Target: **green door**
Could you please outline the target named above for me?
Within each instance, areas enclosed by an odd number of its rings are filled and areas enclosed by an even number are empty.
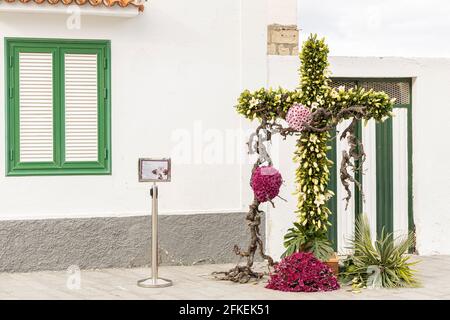
[[[345,234],[345,228],[338,225],[346,219],[354,219],[359,214],[364,213],[372,216],[374,233],[379,235],[383,227],[390,232],[405,232],[414,228],[412,206],[412,135],[411,90],[412,82],[410,78],[394,79],[359,79],[333,78],[333,87],[345,86],[347,88],[358,86],[379,91],[384,91],[392,98],[396,98],[394,109],[394,116],[381,123],[377,123],[370,126],[359,123],[356,129],[356,134],[360,140],[375,144],[372,148],[365,149],[367,156],[373,158],[370,174],[368,174],[367,160],[364,166],[364,172],[355,174],[355,178],[362,183],[365,196],[365,202],[357,187],[354,188],[352,212],[343,212],[339,203],[343,199],[339,177],[339,156],[341,145],[338,137],[331,140],[329,145],[333,148],[328,152],[328,156],[335,164],[331,172],[329,188],[336,194],[329,202],[329,207],[333,214],[330,218],[332,225],[328,231],[329,238],[336,251],[340,252],[344,246],[343,242],[349,238],[349,234]],[[336,137],[336,131],[331,132],[332,137]],[[374,130],[371,139],[369,130]]]

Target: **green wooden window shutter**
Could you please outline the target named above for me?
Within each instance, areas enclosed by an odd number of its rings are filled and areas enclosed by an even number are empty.
[[[109,67],[110,41],[68,40],[23,39],[5,39],[6,54],[7,116],[7,175],[53,175],[76,174],[111,174],[110,146],[110,71]]]

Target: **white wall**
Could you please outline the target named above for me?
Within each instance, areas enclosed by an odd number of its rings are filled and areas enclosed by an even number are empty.
[[[268,16],[267,20],[268,24],[297,25],[297,4],[298,0],[268,0]]]
[[[450,145],[448,141],[448,130],[450,123],[450,59],[414,58],[339,57],[331,57],[330,62],[333,76],[340,77],[413,77],[412,109],[413,127],[413,204],[414,218],[417,229],[417,247],[420,254],[450,254],[450,243],[448,239],[448,230],[450,230],[450,214],[448,202],[450,191],[450,167],[447,160],[450,156]],[[295,190],[294,177],[295,165],[292,160],[292,155],[296,144],[291,140],[280,145],[280,160],[279,167],[287,184],[282,191],[282,196],[288,198],[288,204],[278,200],[276,209],[270,210],[270,218],[268,230],[268,241],[270,252],[275,257],[283,252],[282,239],[285,232],[295,218],[295,197],[289,194]],[[296,86],[298,81],[297,72],[299,61],[297,57],[284,57],[270,56],[269,61],[269,85],[274,86],[280,84],[292,88]]]
[[[99,38],[112,40],[112,153],[113,175],[107,176],[7,177],[0,175],[0,219],[132,215],[146,214],[149,210],[148,185],[137,183],[137,158],[144,156],[171,156],[177,143],[173,135],[186,133],[197,142],[191,151],[201,157],[188,164],[173,163],[173,182],[161,186],[161,214],[246,211],[252,195],[248,183],[251,167],[246,163],[244,135],[239,129],[247,130],[253,125],[238,115],[232,107],[243,88],[253,89],[267,85],[294,88],[298,83],[298,57],[266,56],[266,23],[292,23],[292,1],[286,0],[286,16],[272,9],[275,3],[271,0],[167,1],[157,0],[150,2],[141,16],[130,19],[99,17],[83,17],[81,30],[67,30],[65,15],[0,14],[0,36],[5,37]],[[450,243],[445,240],[450,226],[450,218],[447,200],[450,193],[450,167],[447,163],[450,153],[446,130],[450,124],[449,90],[450,82],[450,59],[365,58],[331,57],[330,62],[335,76],[362,77],[413,77],[413,140],[414,209],[419,253],[450,253]],[[281,194],[290,202],[277,201],[277,208],[269,211],[267,226],[269,252],[276,257],[282,252],[282,237],[295,218],[294,177],[295,166],[292,160],[295,141],[291,139],[275,145],[274,156],[286,182]],[[236,141],[229,140],[229,150],[237,149],[229,163],[205,163],[204,153],[214,154],[213,141],[220,141],[216,145],[224,147],[226,131],[237,136]],[[0,129],[0,158],[5,159],[5,131]],[[4,101],[4,86],[0,86],[0,101]],[[0,172],[5,172],[5,162],[0,160]],[[4,74],[4,65],[0,62],[0,74]],[[4,108],[0,108],[0,117],[4,119]],[[0,47],[3,53],[3,40]]]
[[[62,217],[136,215],[148,213],[150,209],[148,192],[149,184],[137,183],[137,161],[139,157],[158,157],[173,156],[181,135],[187,132],[187,139],[195,140],[192,161],[182,165],[174,159],[172,182],[161,186],[160,210],[161,214],[246,211],[249,195],[248,187],[248,170],[238,162],[244,158],[244,142],[236,140],[225,140],[226,131],[243,138],[239,131],[241,126],[248,127],[236,113],[233,106],[242,88],[264,86],[266,82],[266,37],[267,9],[264,1],[250,0],[192,1],[176,0],[170,1],[157,0],[147,3],[144,14],[132,19],[82,16],[81,30],[67,30],[66,24],[67,15],[23,14],[0,13],[0,52],[3,52],[3,37],[111,39],[112,45],[112,176],[5,177],[5,161],[0,161],[0,219],[16,219]],[[219,152],[226,142],[235,159],[225,160]],[[5,130],[0,130],[0,159],[5,159]],[[202,156],[207,153],[213,155],[208,164]],[[4,74],[4,62],[0,59],[0,75]],[[0,89],[0,101],[4,101],[4,85]],[[5,119],[4,108],[0,108],[0,118]],[[214,159],[215,150],[220,156]]]

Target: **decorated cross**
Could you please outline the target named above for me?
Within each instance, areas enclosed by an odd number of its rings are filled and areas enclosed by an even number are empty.
[[[346,90],[343,86],[334,90],[330,85],[328,55],[329,50],[323,39],[318,39],[316,35],[312,35],[304,42],[300,57],[300,87],[292,92],[281,88],[275,90],[263,88],[254,92],[246,90],[238,98],[237,112],[250,120],[259,120],[259,125],[248,143],[250,151],[258,153],[258,158],[253,168],[251,183],[255,195],[247,216],[251,237],[250,244],[245,252],[235,245],[235,254],[247,258],[247,264],[243,266],[239,265],[227,272],[223,272],[225,279],[237,282],[247,282],[253,278],[261,278],[262,274],[252,270],[255,254],[258,249],[263,259],[267,260],[270,266],[274,264],[273,259],[265,254],[259,231],[261,216],[260,204],[276,197],[281,184],[281,176],[277,170],[272,167],[272,162],[266,150],[265,144],[270,142],[272,135],[277,133],[284,137],[294,135],[298,137],[294,159],[299,165],[296,173],[297,221],[285,237],[286,256],[298,251],[312,251],[320,260],[327,260],[333,251],[327,237],[327,230],[331,213],[326,203],[334,194],[328,187],[330,172],[333,162],[327,158],[328,142],[332,138],[330,133],[341,121],[350,120],[350,125],[340,133],[340,140],[347,139],[350,148],[343,152],[340,170],[340,178],[348,196],[343,200],[349,201],[351,197],[350,186],[352,182],[359,186],[352,173],[361,169],[365,156],[363,147],[354,134],[357,122],[361,120],[371,120],[382,121],[391,115],[394,102],[384,93],[357,87]]]

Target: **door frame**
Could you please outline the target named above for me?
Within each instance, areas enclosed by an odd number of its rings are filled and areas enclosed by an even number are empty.
[[[408,153],[407,157],[408,167],[408,230],[415,233],[415,227],[413,209],[413,160],[412,107],[413,102],[412,89],[412,78],[406,78],[402,77],[398,78],[349,77],[332,77],[332,81],[344,81],[353,82],[357,87],[362,81],[379,82],[407,82],[409,85],[409,104],[395,104],[394,108],[407,108],[407,149]],[[329,220],[332,224],[328,229],[328,235],[329,239],[332,243],[334,250],[337,250],[337,224],[338,220],[337,215],[338,201],[336,194],[338,183],[338,169],[336,165],[337,160],[336,145],[338,139],[336,137],[336,130],[331,131],[332,139],[329,144],[332,148],[328,153],[328,157],[334,164],[330,176],[329,189],[333,191],[335,196],[327,202],[332,213]],[[360,214],[362,206],[362,195],[356,187],[353,199],[355,207],[355,214]],[[377,226],[387,222],[382,220],[387,218],[392,220],[395,213],[392,210],[392,217],[385,217],[377,211]],[[356,135],[360,140],[362,137],[362,124],[360,120],[356,128]],[[362,175],[359,171],[354,177],[361,183],[363,183],[363,179]],[[379,227],[377,227],[377,234],[379,235],[381,231]],[[392,129],[389,135],[392,143]],[[377,137],[379,129],[379,123],[377,123]],[[392,193],[392,199],[391,204],[392,206],[394,196]],[[377,190],[379,183],[377,178]],[[389,121],[393,122],[391,117]],[[392,174],[390,180],[392,181]],[[392,168],[389,170],[392,172]]]

